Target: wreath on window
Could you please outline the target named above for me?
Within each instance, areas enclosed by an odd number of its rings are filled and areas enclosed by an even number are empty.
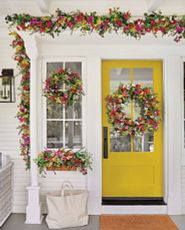
[[[80,97],[80,96],[84,94],[83,92],[82,85],[82,81],[80,78],[78,73],[70,71],[69,69],[59,69],[59,70],[52,72],[50,76],[46,79],[45,84],[45,89],[44,87],[43,95],[47,98],[49,103],[54,103],[61,104],[65,106],[69,106],[74,104]]]
[[[126,85],[121,83],[118,88],[118,89],[114,91],[111,95],[107,96],[106,100],[106,104],[108,120],[111,125],[112,131],[117,133],[120,135],[128,135],[133,136],[138,135],[142,135],[149,132],[152,132],[158,129],[160,122],[159,101],[157,100],[157,96],[150,87],[145,87],[140,84],[130,84]],[[134,120],[127,114],[125,108],[131,102],[133,102],[135,106],[139,108],[140,112],[139,111],[140,116]]]

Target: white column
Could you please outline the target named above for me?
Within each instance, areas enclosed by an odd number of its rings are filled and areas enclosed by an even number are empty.
[[[38,172],[37,165],[32,160],[36,158],[38,151],[38,146],[37,127],[38,129],[37,120],[37,115],[38,111],[37,110],[38,107],[37,102],[38,102],[37,97],[37,80],[38,82],[37,73],[37,60],[38,54],[35,37],[25,34],[21,35],[24,39],[27,55],[29,56],[31,65],[30,68],[30,155],[30,165],[30,175],[31,183],[29,187],[27,187],[28,195],[28,201],[26,209],[26,219],[25,223],[28,224],[40,224],[42,221],[41,209],[40,196],[40,188],[38,184],[38,175],[37,170]]]
[[[181,114],[181,92],[180,88],[182,87],[181,82],[181,59],[177,56],[169,56],[167,60],[167,70],[166,74],[167,82],[167,103],[168,109],[167,113],[168,133],[168,165],[169,163],[168,170],[168,200],[168,214],[177,215],[182,214],[182,209],[181,176],[181,167],[182,145],[181,130],[182,122],[180,114]]]

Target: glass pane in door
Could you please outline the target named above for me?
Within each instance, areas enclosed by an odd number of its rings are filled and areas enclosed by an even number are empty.
[[[136,84],[140,84],[143,86],[149,87],[153,88],[153,69],[151,68],[133,68],[133,83]],[[134,152],[153,152],[154,150],[154,134],[153,132],[151,133],[147,133],[141,136],[135,136],[134,139]],[[134,120],[135,120],[142,116],[143,110],[139,104],[133,103],[134,107]]]
[[[130,69],[128,68],[112,68],[110,71],[110,94],[114,92],[118,88],[121,83],[128,84],[130,83]],[[130,152],[131,150],[131,138],[128,136],[121,136],[117,133],[114,133],[112,129],[111,128],[110,135],[110,148],[111,152]],[[131,104],[129,103],[124,105],[124,112],[129,116],[131,116],[131,112],[130,107],[131,109]]]

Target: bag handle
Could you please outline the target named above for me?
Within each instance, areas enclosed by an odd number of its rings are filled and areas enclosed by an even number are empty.
[[[64,191],[67,189],[74,189],[74,187],[70,181],[67,181],[63,182],[63,183],[61,187],[61,195],[63,198],[64,194]]]

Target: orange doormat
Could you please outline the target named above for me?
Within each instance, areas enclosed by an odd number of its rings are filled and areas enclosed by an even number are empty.
[[[165,215],[102,215],[100,218],[100,229],[103,230],[178,230],[178,229],[169,216]]]

